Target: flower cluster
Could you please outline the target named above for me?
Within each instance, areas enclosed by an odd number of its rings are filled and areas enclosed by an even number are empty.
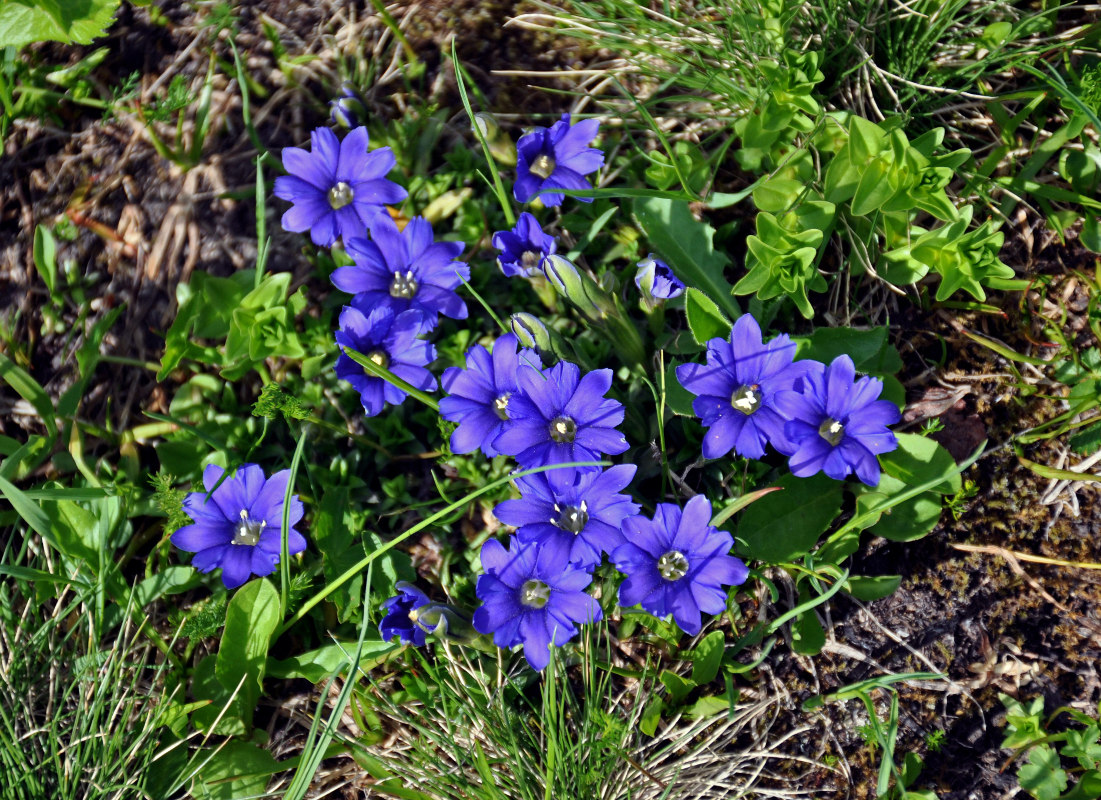
[[[703,456],[714,459],[730,452],[755,460],[764,456],[766,443],[790,458],[792,473],[803,478],[820,471],[840,481],[853,471],[864,484],[877,486],[880,472],[876,455],[896,449],[898,441],[886,426],[900,421],[899,409],[891,402],[879,399],[883,381],[866,376],[856,381],[854,364],[847,355],[839,356],[828,366],[812,360],[795,361],[795,343],[784,333],[765,344],[757,321],[746,313],[733,326],[729,341],[718,338],[708,341],[706,364],[683,364],[676,369],[678,381],[696,397],[692,407],[707,430],[702,443]]]

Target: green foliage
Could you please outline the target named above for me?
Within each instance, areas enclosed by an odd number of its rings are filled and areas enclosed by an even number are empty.
[[[0,47],[14,46],[18,47],[35,42],[50,41],[77,44],[89,44],[96,38],[103,35],[112,22],[114,14],[119,5],[119,0],[13,0],[0,5]]]
[[[1018,760],[1017,775],[1021,788],[1037,800],[1094,800],[1101,796],[1101,725],[1097,718],[1068,707],[1058,708],[1045,723],[1043,717],[1044,697],[1034,698],[1026,704],[1004,694],[998,694],[1006,710],[1006,728],[1002,747],[1015,750],[1014,757]],[[1081,726],[1056,732],[1051,727],[1055,720],[1064,713]],[[1075,765],[1068,769],[1064,768],[1064,760],[1074,760]],[[1074,787],[1067,793],[1072,773],[1076,779]],[[1055,746],[1061,741],[1063,745],[1057,752]],[[1027,760],[1020,760],[1027,753]]]

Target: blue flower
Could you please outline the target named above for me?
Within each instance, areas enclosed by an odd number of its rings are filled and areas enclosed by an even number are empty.
[[[419,311],[407,311],[397,314],[387,306],[379,306],[366,316],[356,308],[346,306],[341,313],[335,337],[339,346],[357,351],[419,390],[432,390],[436,388],[435,377],[424,367],[435,358],[435,346],[416,338],[424,329],[424,317]],[[381,412],[386,403],[399,404],[407,397],[406,393],[383,379],[368,374],[363,367],[342,352],[335,366],[337,375],[350,383],[359,392],[366,416],[375,416]]]
[[[419,646],[425,645],[427,632],[417,624],[417,610],[429,604],[430,600],[422,591],[407,582],[401,581],[394,585],[401,593],[384,601],[382,608],[386,612],[379,625],[379,631],[384,641],[389,641],[395,634],[402,643],[409,643]]]
[[[183,508],[194,522],[177,530],[171,537],[172,544],[182,550],[196,553],[190,564],[201,572],[207,573],[218,567],[222,568],[222,581],[230,590],[244,584],[252,574],[264,576],[272,573],[280,558],[284,499],[290,472],[284,469],[267,480],[257,464],[243,464],[234,475],[218,483],[226,471],[212,464],[204,470],[203,481],[206,492],[190,492],[183,501]],[[292,495],[288,515],[287,551],[290,556],[305,551],[306,540],[294,527],[304,516],[303,505],[296,495]]]
[[[603,397],[611,385],[612,373],[610,369],[593,370],[582,377],[578,366],[569,362],[560,362],[546,371],[522,363],[517,375],[518,392],[509,399],[508,413],[513,424],[496,438],[494,445],[499,452],[516,457],[522,467],[541,466],[545,464],[597,460],[600,453],[620,454],[629,448],[627,441],[615,427],[624,420],[624,407],[617,401]]]
[[[541,274],[540,261],[547,255],[557,253],[556,237],[544,233],[535,217],[527,212],[522,212],[514,228],[510,231],[501,231],[494,234],[491,240],[493,247],[501,251],[498,261],[501,271],[507,276],[517,276],[532,277]]]
[[[481,549],[481,561],[485,573],[477,579],[476,594],[484,604],[474,612],[473,627],[482,634],[493,634],[497,647],[508,648],[523,643],[525,657],[533,669],[542,670],[549,661],[549,647],[563,645],[579,632],[574,623],[592,623],[602,619],[602,608],[584,589],[591,583],[592,575],[568,565],[560,550],[533,544],[523,545],[512,536],[508,550],[497,541],[490,538]]]
[[[600,564],[602,553],[611,553],[623,540],[620,528],[624,518],[638,514],[639,507],[628,495],[619,493],[632,481],[636,471],[636,465],[619,465],[603,471],[598,468],[559,468],[518,478],[516,482],[522,498],[503,501],[495,507],[494,514],[504,523],[518,527],[517,536],[521,544],[540,543],[546,549],[560,551],[571,565],[588,570]]]
[[[842,480],[852,471],[865,485],[878,486],[880,471],[877,455],[894,450],[898,445],[896,437],[886,426],[899,422],[900,412],[893,402],[878,399],[884,386],[881,380],[867,376],[855,381],[855,366],[850,356],[843,355],[834,359],[828,368],[820,364],[803,378],[801,391],[790,390],[779,392],[776,397],[776,407],[789,418],[784,430],[789,443],[783,451],[790,456],[789,467],[795,476],[806,477],[821,471],[831,478]]]
[[[470,277],[469,265],[456,260],[464,248],[463,242],[434,242],[431,224],[421,216],[412,218],[400,233],[390,215],[379,215],[370,227],[371,239],[354,238],[346,242],[346,249],[356,265],[337,268],[332,275],[332,281],[339,289],[355,295],[351,304],[366,313],[382,305],[390,306],[396,314],[411,308],[422,312],[428,322],[428,329],[433,328],[438,314],[457,319],[466,319],[468,312],[466,306],[454,290]]]
[[[599,169],[604,163],[603,151],[586,146],[597,136],[600,122],[594,119],[584,120],[571,127],[570,116],[567,112],[549,129],[539,127],[520,138],[517,143],[517,179],[514,189],[514,198],[521,203],[526,203],[541,190],[567,189],[580,190],[591,188],[584,176]],[[553,207],[562,204],[564,196],[555,190],[538,195],[544,206]],[[584,202],[592,202],[592,198],[576,198]]]
[[[650,254],[637,264],[638,268],[635,278],[635,282],[640,292],[658,299],[672,299],[681,295],[685,290],[685,285],[673,272],[665,262]]]
[[[466,354],[466,370],[453,367],[444,370],[441,383],[449,395],[439,401],[440,414],[445,420],[460,423],[449,439],[451,448],[454,453],[469,453],[480,448],[488,458],[500,454],[494,445],[495,439],[511,424],[507,410],[512,396],[517,390],[517,370],[522,362],[538,366],[542,363],[534,351],[524,349],[517,353],[518,341],[516,335],[510,333],[502,336],[494,343],[492,356],[482,345],[475,345]]]
[[[753,317],[746,313],[735,322],[728,341],[718,338],[708,341],[707,364],[687,364],[676,367],[676,375],[682,386],[697,397],[693,402],[693,409],[708,430],[703,440],[702,451],[705,458],[717,458],[732,450],[738,455],[759,460],[764,455],[766,441],[785,452],[785,418],[775,403],[776,392],[792,389],[818,363],[809,361],[793,362],[796,347],[786,334],[778,336],[766,345],[762,344],[761,330]]]
[[[620,587],[619,602],[624,608],[639,605],[646,611],[660,618],[670,614],[679,627],[692,636],[701,630],[701,613],[718,614],[726,608],[727,592],[724,587],[743,583],[748,575],[748,567],[739,559],[728,554],[734,544],[731,535],[710,525],[711,505],[705,497],[698,495],[688,501],[683,511],[673,504],[659,503],[652,521],[640,516],[626,519],[623,526],[625,542],[613,552],[612,561],[627,577]]]
[[[288,175],[275,178],[274,195],[293,204],[282,216],[283,229],[293,232],[309,231],[312,241],[317,245],[329,247],[340,237],[346,242],[352,237],[361,236],[386,204],[401,202],[408,196],[406,190],[385,177],[397,162],[390,148],[385,146],[368,153],[368,133],[364,126],[350,131],[341,143],[329,128],[318,128],[311,133],[312,152],[293,147],[283,148],[283,163]]]

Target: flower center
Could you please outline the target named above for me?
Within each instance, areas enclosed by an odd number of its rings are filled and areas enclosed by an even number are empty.
[[[389,292],[392,297],[397,298],[410,299],[414,297],[419,287],[413,272],[410,270],[403,275],[398,272],[394,272],[389,288]]]
[[[820,426],[818,432],[820,436],[832,446],[837,446],[844,434],[844,425],[834,419],[827,417]]]
[[[553,173],[556,167],[556,161],[552,155],[540,153],[533,161],[530,167],[531,172],[544,180],[550,177]]]
[[[685,576],[689,570],[689,563],[686,557],[680,552],[671,550],[662,555],[658,560],[657,565],[658,571],[662,578],[668,581],[676,581]]]
[[[521,257],[521,263],[524,269],[529,271],[537,267],[543,256],[542,252],[529,250],[524,252]]]
[[[565,416],[559,416],[552,420],[549,427],[549,434],[551,439],[558,443],[573,443],[576,434],[577,426],[572,418]]]
[[[254,520],[249,517],[247,510],[242,509],[240,512],[240,522],[235,526],[233,538],[231,542],[234,545],[254,546],[258,544],[262,530],[266,525],[266,521],[262,520]]]
[[[502,420],[508,420],[507,408],[511,392],[506,392],[498,396],[494,401],[494,410],[497,416]]]
[[[546,605],[549,600],[551,590],[547,584],[541,581],[534,579],[530,579],[520,586],[519,597],[521,604],[527,607],[537,609],[541,609]]]
[[[746,415],[754,413],[761,406],[762,395],[757,384],[739,386],[733,393],[731,399],[731,403],[734,409]]]
[[[371,351],[367,354],[367,358],[376,365],[384,369],[388,369],[390,362],[390,357],[386,352],[380,349],[376,349]]]
[[[341,181],[331,187],[328,193],[328,200],[332,209],[335,210],[342,208],[352,203],[354,196],[354,192],[348,183]]]
[[[553,505],[555,510],[560,513],[557,519],[552,518],[551,523],[563,530],[575,534],[579,533],[586,525],[589,518],[586,501],[582,500],[579,506],[567,506],[561,509],[558,504]]]

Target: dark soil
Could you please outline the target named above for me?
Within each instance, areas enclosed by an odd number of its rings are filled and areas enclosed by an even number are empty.
[[[888,598],[865,605],[839,598],[828,608],[826,652],[810,660],[777,646],[766,665],[793,693],[792,726],[804,722],[798,700],[886,672],[943,671],[949,680],[899,685],[902,707],[898,753],[919,752],[927,764],[918,785],[948,798],[994,798],[1011,791],[1017,782],[1002,750],[998,692],[1045,697],[1048,710],[1068,704],[1090,712],[1101,698],[1101,572],[1020,561],[1026,580],[996,548],[1072,562],[1101,563],[1101,516],[1090,483],[1077,489],[1077,516],[1064,492],[1061,505],[1039,503],[1049,481],[1022,467],[1010,441],[1015,433],[1059,414],[1059,402],[1029,392],[1003,359],[962,335],[961,327],[996,337],[1020,352],[1042,353],[1025,312],[1037,313],[1042,298],[995,297],[1005,316],[905,309],[890,321],[906,363],[910,423],[937,417],[945,427],[937,437],[960,461],[985,439],[988,452],[963,476],[975,482],[978,492],[923,540],[908,544],[868,541],[852,562],[854,575],[901,574],[901,588]],[[158,155],[141,123],[129,114],[105,121],[97,110],[65,102],[39,120],[17,120],[0,161],[0,351],[31,372],[56,400],[78,379],[73,355],[91,325],[118,306],[125,309],[105,340],[104,352],[157,363],[175,310],[175,288],[198,268],[221,276],[252,265],[256,255],[253,192],[256,152],[244,128],[240,88],[220,71],[214,94],[215,122],[199,165],[186,173]],[[237,4],[237,40],[253,80],[252,116],[269,151],[304,142],[327,113],[321,99],[340,82],[335,60],[352,37],[367,51],[386,31],[369,6],[283,1]],[[456,34],[459,55],[501,116],[559,113],[561,97],[530,88],[550,81],[494,75],[496,69],[543,70],[582,67],[595,56],[582,48],[501,23],[517,11],[513,1],[427,0],[402,24],[427,73],[418,81],[442,107],[461,108],[444,56]],[[206,71],[211,10],[174,6],[153,22],[148,10],[124,4],[117,23],[102,43],[109,55],[91,76],[105,91],[136,70],[143,101],[163,96],[171,73],[199,83]],[[142,411],[165,412],[173,390],[140,365],[104,364],[89,378],[80,416],[117,432],[143,421]],[[823,795],[873,798],[878,761],[857,730],[867,720],[857,700],[819,711],[836,765],[807,779]],[[1028,276],[1051,281],[1040,293],[1071,310],[1063,327],[1081,347],[1092,342],[1073,271],[1089,267],[1093,257],[1074,243],[1041,245],[1009,242],[1005,259]],[[72,261],[90,313],[69,302],[51,314],[59,324],[47,327],[48,291],[37,276],[32,254],[34,228],[69,219],[73,240],[60,242],[59,264]],[[300,236],[282,233],[275,204],[269,204],[268,230],[274,238],[271,262],[293,271],[299,284],[313,275]],[[24,402],[0,385],[0,434],[22,440],[42,426]],[[400,79],[368,96],[372,115],[400,116]],[[92,49],[48,45],[31,49],[38,64],[74,64]],[[280,69],[265,23],[291,56],[320,56],[289,75]],[[1057,447],[1041,443],[1022,452],[1034,462],[1056,464]],[[214,49],[225,65],[233,62],[224,31]],[[302,733],[288,722],[275,741],[295,742]],[[955,550],[957,544],[992,548],[985,552]]]

